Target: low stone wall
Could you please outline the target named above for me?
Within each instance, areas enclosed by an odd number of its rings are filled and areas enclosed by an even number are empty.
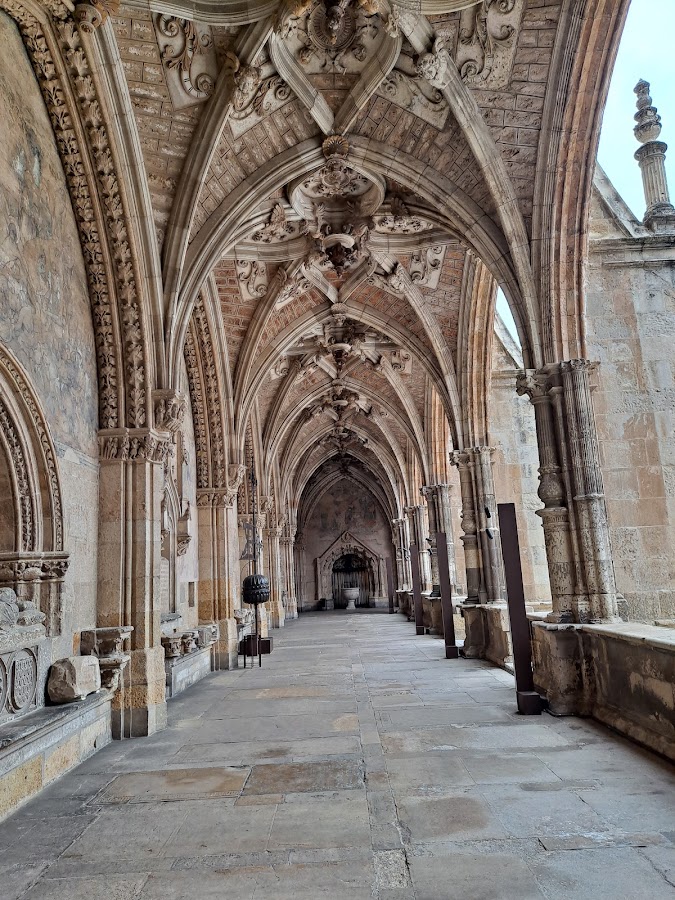
[[[165,660],[166,682],[166,695],[167,699],[175,696],[209,675],[212,670],[212,650],[210,646],[194,651],[180,658]]]
[[[0,750],[0,820],[12,813],[58,777],[64,774],[111,741],[111,694],[106,690],[75,703],[56,707],[46,707],[4,726],[2,730],[2,746]]]
[[[591,716],[647,747],[675,761],[675,630],[633,623],[617,625],[555,625],[542,622],[532,622],[535,688],[547,697],[551,712],[558,715],[574,714]]]

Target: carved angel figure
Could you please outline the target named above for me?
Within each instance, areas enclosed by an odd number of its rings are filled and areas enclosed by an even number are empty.
[[[418,75],[424,78],[434,87],[441,90],[448,86],[450,79],[449,75],[452,62],[450,55],[443,40],[436,38],[431,52],[420,55],[416,61],[416,70]]]

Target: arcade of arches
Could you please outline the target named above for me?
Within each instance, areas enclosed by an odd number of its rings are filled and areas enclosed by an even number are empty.
[[[304,613],[356,606],[355,622],[388,606],[390,586],[400,615],[411,615],[412,555],[419,564],[426,629],[440,630],[438,531],[446,534],[453,599],[464,618],[464,655],[510,669],[512,656],[496,504],[515,503],[536,684],[553,714],[592,716],[658,753],[675,759],[675,460],[674,456],[675,210],[669,201],[659,118],[645,81],[636,86],[636,130],[618,151],[642,170],[646,211],[638,220],[594,162],[604,102],[630,0],[130,0],[0,0],[0,740],[1,814],[7,813],[111,739],[148,736],[166,727],[168,700],[213,671],[237,667],[239,641],[251,627],[240,589],[254,558],[272,586],[261,627],[273,637]]]

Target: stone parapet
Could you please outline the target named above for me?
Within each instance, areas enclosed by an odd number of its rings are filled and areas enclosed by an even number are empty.
[[[603,625],[558,625],[542,622],[532,622],[535,688],[547,698],[550,711],[556,715],[580,715],[591,716],[649,748],[675,761],[675,634],[668,629],[634,623]]]
[[[504,600],[488,604],[464,603],[459,607],[464,620],[466,635],[461,654],[466,658],[475,658],[486,659],[509,671],[513,671],[513,650],[507,604]]]

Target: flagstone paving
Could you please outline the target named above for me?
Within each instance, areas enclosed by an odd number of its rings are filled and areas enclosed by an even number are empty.
[[[115,743],[106,747],[0,826],[0,899],[5,900],[293,900],[487,900],[675,899],[675,767],[587,719],[517,716],[512,677],[480,660],[444,660],[441,640],[417,636],[401,617],[334,612],[305,615],[274,635],[274,650],[262,667],[215,673],[169,703],[169,728],[149,738]]]

